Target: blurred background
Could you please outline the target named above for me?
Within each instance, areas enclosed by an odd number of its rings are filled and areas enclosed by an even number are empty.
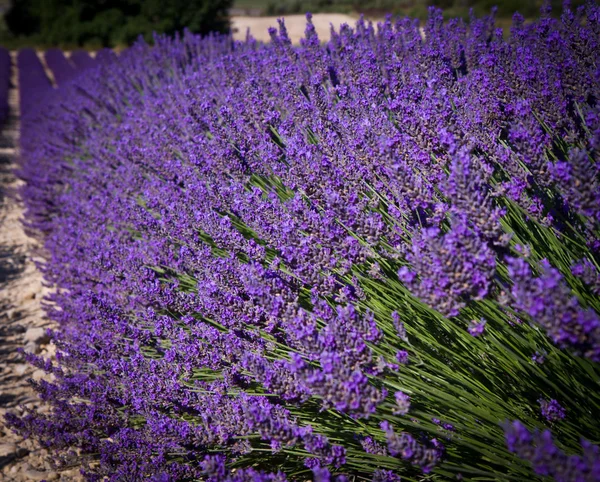
[[[470,8],[478,15],[487,14],[494,5],[498,7],[498,24],[507,29],[513,12],[518,11],[527,18],[536,17],[544,0],[0,0],[0,44],[11,49],[29,46],[41,48],[56,47],[67,49],[81,47],[92,50],[104,47],[123,47],[132,43],[140,35],[151,41],[153,31],[171,34],[188,27],[193,32],[205,34],[211,31],[225,32],[232,28],[236,37],[244,37],[248,27],[258,40],[267,40],[266,28],[274,23],[273,16],[290,16],[302,14],[308,11],[317,14],[318,30],[328,30],[330,21],[335,25],[356,19],[361,12],[371,19],[379,20],[387,13],[426,19],[428,6],[443,7],[445,16],[468,18]],[[563,0],[552,0],[553,14],[560,15]],[[305,21],[299,17],[289,21],[299,23],[300,35]],[[574,7],[583,4],[586,0],[571,0]]]

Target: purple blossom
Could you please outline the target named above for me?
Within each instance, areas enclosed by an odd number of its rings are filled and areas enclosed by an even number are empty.
[[[409,355],[407,351],[403,350],[399,350],[396,354],[396,359],[400,364],[405,365],[409,363]]]
[[[323,467],[316,467],[314,468],[313,469],[313,480],[316,482],[329,482],[331,479],[331,475],[328,469]]]
[[[429,443],[429,448],[421,444],[412,436],[405,431],[398,435],[387,421],[381,422],[381,428],[386,434],[388,450],[392,456],[398,456],[414,465],[418,465],[424,473],[429,473],[441,460],[444,452],[443,448],[436,439],[432,439]]]
[[[0,50],[0,126],[3,126],[7,119],[9,114],[9,105],[8,100],[10,84],[12,62],[10,52],[6,49],[2,47]]]
[[[600,164],[597,159],[591,158],[590,154],[584,150],[578,149],[572,149],[569,153],[568,161],[560,161],[550,166],[550,173],[559,186],[560,191],[568,203],[578,212],[590,218],[597,223],[600,222]]]
[[[565,419],[566,412],[564,408],[559,404],[557,400],[553,399],[547,400],[541,398],[537,400],[540,405],[541,412],[548,422],[554,422]]]
[[[361,445],[365,451],[370,454],[381,455],[386,455],[388,454],[387,450],[385,446],[377,442],[371,437],[366,437],[361,440]]]
[[[592,263],[589,259],[585,258],[584,259],[572,265],[571,270],[572,274],[578,277],[589,286],[592,292],[596,295],[600,295],[600,273],[596,267]]]
[[[402,341],[406,342],[409,340],[408,339],[405,326],[403,322],[401,321],[400,316],[395,310],[391,315],[392,317],[393,324],[397,332],[398,336]]]
[[[600,472],[600,449],[586,440],[582,440],[583,455],[567,455],[555,445],[550,431],[546,430],[542,432],[537,431],[531,432],[519,421],[504,423],[504,428],[508,449],[522,458],[530,462],[536,474],[544,476],[550,476],[559,482],[584,481],[598,481]]]
[[[600,319],[597,313],[591,309],[582,307],[578,300],[571,292],[559,271],[551,266],[547,260],[542,260],[541,265],[542,271],[539,277],[533,276],[530,266],[524,258],[509,258],[508,263],[508,271],[513,281],[512,294],[514,298],[516,307],[530,316],[532,320],[542,326],[555,343],[562,347],[568,347],[592,360],[600,360]]]
[[[468,329],[468,331],[472,336],[477,337],[483,334],[485,329],[486,321],[485,319],[482,319],[478,321],[472,320],[470,325]]]
[[[373,475],[372,482],[401,482],[401,477],[396,474],[391,470],[377,469]]]
[[[443,423],[442,424],[442,428],[449,431],[455,431],[455,426],[449,423],[445,422]]]
[[[397,415],[403,415],[407,414],[410,408],[410,397],[401,391],[397,391],[394,396],[395,396],[396,406],[393,413]]]
[[[411,252],[407,256],[414,269],[402,268],[398,274],[399,278],[420,298],[446,316],[457,316],[462,308],[471,300],[483,299],[488,293],[495,273],[496,265],[494,253],[478,235],[468,227],[464,220],[457,219],[448,233],[442,233],[439,228],[428,228],[415,233]]]
[[[546,355],[543,353],[538,352],[536,351],[531,357],[534,362],[541,365],[542,364],[544,363],[546,359]]]

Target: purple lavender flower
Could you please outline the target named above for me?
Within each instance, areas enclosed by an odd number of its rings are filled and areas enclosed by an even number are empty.
[[[557,400],[553,399],[547,400],[541,398],[537,400],[540,405],[541,412],[548,422],[555,422],[564,419],[566,414],[565,409],[559,404]]]
[[[407,414],[410,408],[410,397],[401,391],[396,391],[395,396],[396,406],[393,413],[397,415],[403,415]]]
[[[312,469],[313,473],[313,478],[314,482],[329,482],[331,479],[331,475],[328,469],[324,467],[316,467]]]
[[[371,437],[366,437],[360,441],[361,445],[365,451],[370,454],[381,455],[389,455],[385,446],[377,442]]]
[[[568,203],[577,211],[590,218],[597,223],[600,222],[600,163],[596,160],[592,159],[587,151],[579,149],[572,149],[569,154],[567,163],[564,161],[558,162],[550,167],[551,174],[558,184],[562,194]]]
[[[372,482],[401,482],[401,477],[396,474],[390,470],[378,469],[373,473]]]
[[[395,433],[389,422],[385,421],[380,423],[382,430],[386,433],[388,449],[392,456],[398,456],[414,465],[418,465],[424,473],[428,473],[441,461],[443,454],[443,447],[434,438],[430,442],[431,447],[427,447],[418,443],[414,437],[406,432],[403,432],[399,435]]]
[[[456,316],[469,301],[483,299],[488,293],[496,268],[495,256],[484,240],[468,227],[464,220],[457,220],[450,231],[444,234],[437,228],[424,229],[413,236],[413,246],[408,258],[414,269],[402,268],[398,274],[399,278],[419,297],[446,316]]]
[[[393,324],[399,337],[402,341],[407,342],[408,340],[406,329],[404,324],[401,320],[399,314],[395,311],[391,313]]]
[[[441,424],[442,428],[443,428],[448,431],[455,431],[455,426],[449,423],[445,422]]]
[[[600,295],[600,273],[592,263],[589,259],[585,258],[578,262],[573,264],[571,268],[572,274],[578,277],[583,280],[583,282],[587,284],[595,295]]]
[[[396,359],[400,364],[405,365],[409,363],[409,355],[407,351],[403,350],[399,350],[396,354]]]
[[[534,362],[541,365],[542,364],[545,362],[546,356],[544,353],[541,353],[537,351],[531,357]]]
[[[550,431],[546,430],[542,432],[537,431],[531,432],[519,421],[504,423],[504,428],[507,446],[510,451],[516,454],[521,458],[530,462],[536,474],[553,477],[559,482],[584,481],[598,481],[600,472],[600,448],[582,439],[583,455],[567,455],[554,444]]]
[[[512,293],[517,308],[525,312],[537,323],[543,326],[547,333],[559,346],[572,348],[577,352],[593,360],[600,360],[600,318],[594,310],[583,308],[576,297],[572,294],[559,271],[552,267],[546,259],[541,261],[542,275],[534,278],[530,267],[524,258],[509,258],[508,263],[508,271],[513,283]]]
[[[483,334],[485,329],[486,321],[485,319],[480,319],[479,321],[473,320],[472,320],[470,325],[468,329],[468,331],[472,336],[477,337]]]

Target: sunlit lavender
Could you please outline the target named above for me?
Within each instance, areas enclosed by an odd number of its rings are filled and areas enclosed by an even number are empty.
[[[424,30],[409,18],[372,24],[362,19],[319,40],[308,14],[305,38],[298,47],[291,44],[283,22],[271,32],[271,43],[236,42],[225,36],[157,37],[153,47],[140,42],[117,57],[105,50],[93,60],[80,52],[67,60],[61,51],[47,51],[45,61],[56,73],[53,88],[33,50],[18,53],[22,104],[21,172],[28,226],[44,243],[45,262],[39,265],[53,292],[46,301],[48,316],[60,326],[51,334],[59,352],[57,366],[29,354],[29,361],[55,375],[55,382],[34,382],[41,398],[53,405],[52,413],[9,417],[13,428],[54,451],[58,466],[80,463],[88,480],[323,481],[600,481],[600,54],[600,7],[593,3],[555,19],[543,8],[539,20],[527,23],[517,14],[506,34],[488,17],[444,21],[440,10],[432,9]]]

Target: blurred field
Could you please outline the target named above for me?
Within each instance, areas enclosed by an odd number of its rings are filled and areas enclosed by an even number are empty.
[[[278,26],[277,19],[281,17],[274,16],[262,17],[240,16],[234,16],[231,20],[234,33],[233,35],[235,40],[243,40],[246,36],[248,28],[253,36],[257,40],[266,42],[270,40],[268,28]],[[340,25],[347,23],[353,26],[357,17],[345,14],[333,14],[324,13],[313,15],[313,23],[321,40],[328,40],[330,36],[330,30],[332,24],[338,30]],[[296,14],[298,15],[287,15],[283,16],[290,37],[293,43],[298,43],[303,36],[306,25],[306,19],[305,15]]]
[[[230,16],[234,39],[244,39],[248,28],[259,41],[269,41],[268,27],[277,25],[277,17],[285,17],[292,40],[297,43],[302,36],[305,26],[304,14],[308,11],[314,14],[314,24],[322,41],[329,39],[330,24],[337,28],[344,22],[353,24],[360,14],[365,14],[368,19],[381,21],[386,13],[417,18],[423,23],[427,20],[429,6],[441,7],[445,18],[462,18],[468,21],[470,9],[479,17],[490,13],[492,6],[497,5],[496,25],[508,33],[513,12],[518,11],[527,19],[537,18],[543,0],[188,0],[194,4],[185,7],[195,12],[195,2],[206,2],[212,6],[222,4],[221,14],[194,23],[179,14],[173,14],[167,19],[167,11],[148,19],[148,15],[133,15],[115,8],[104,11],[101,2],[95,4],[95,16],[88,18],[77,12],[68,0],[24,0],[42,5],[63,4],[53,10],[56,18],[50,20],[35,9],[29,12],[38,16],[37,21],[41,25],[41,19],[46,18],[44,26],[32,31],[26,31],[32,23],[27,15],[22,18],[23,32],[15,30],[14,22],[8,20],[15,17],[9,12],[10,0],[0,0],[0,45],[12,49],[31,47],[42,49],[57,47],[66,50],[81,48],[93,50],[103,47],[122,49],[130,45],[141,33],[147,41],[152,41],[152,32],[164,32],[171,34],[186,27],[197,33],[206,33],[210,31],[228,31],[226,19]],[[553,7],[552,16],[560,15],[562,0],[549,0]],[[114,0],[115,4],[141,3],[141,0]],[[572,0],[573,8],[586,0]],[[164,5],[169,6],[171,0],[165,0]],[[147,5],[161,0],[147,1]]]
[[[537,17],[545,0],[233,0],[232,15],[266,15],[264,16],[302,14],[308,11],[315,13],[335,13],[354,14],[363,13],[368,16],[382,17],[386,12],[396,15],[416,17],[422,20],[427,18],[429,6],[435,6],[443,9],[445,18],[461,17],[467,20],[471,9],[479,16],[489,13],[493,7],[497,7],[497,16],[504,19],[508,19],[517,11],[527,18]],[[554,15],[559,15],[563,4],[563,0],[549,0]],[[585,0],[572,0],[571,4],[575,8],[585,3]]]

